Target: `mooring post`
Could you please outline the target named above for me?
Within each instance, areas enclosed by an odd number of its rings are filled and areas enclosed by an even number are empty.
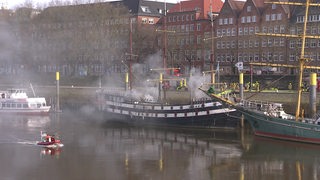
[[[309,88],[310,96],[310,103],[311,117],[314,117],[316,114],[316,94],[317,88],[316,90],[317,86],[317,74],[315,73],[311,73],[310,76],[310,90]]]
[[[126,73],[125,78],[125,89],[126,91],[130,89],[129,84],[129,73]]]
[[[243,100],[243,92],[244,94],[243,90],[244,92],[243,87],[244,89],[243,84],[243,73],[240,73],[239,76],[239,91],[241,100]]]
[[[59,81],[60,77],[59,72],[56,72],[56,86],[57,90],[56,88],[57,93],[56,102],[56,112],[60,112],[60,108],[59,103],[60,105],[59,99],[60,93],[59,88],[60,90],[59,85]]]

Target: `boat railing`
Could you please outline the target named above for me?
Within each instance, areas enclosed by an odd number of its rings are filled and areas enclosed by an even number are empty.
[[[320,112],[319,112],[315,114],[312,119],[316,120],[315,121],[315,123],[320,124]]]
[[[259,101],[251,100],[253,101],[245,100],[241,100],[240,103],[240,105],[246,108],[259,111],[265,111],[263,112],[270,111],[274,111],[278,109],[280,104],[279,105],[276,103],[267,102],[263,101]]]

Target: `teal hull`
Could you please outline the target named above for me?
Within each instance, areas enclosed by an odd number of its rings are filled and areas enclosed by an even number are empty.
[[[280,118],[275,117],[271,117],[261,113],[261,112],[249,109],[239,108],[238,110],[242,112],[244,116],[245,120],[247,120],[251,126],[253,130],[255,135],[260,136],[273,138],[278,139],[310,143],[320,144],[320,125],[306,122],[297,122],[293,120],[288,120]]]

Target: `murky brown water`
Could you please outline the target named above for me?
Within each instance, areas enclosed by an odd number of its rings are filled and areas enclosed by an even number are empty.
[[[108,179],[112,180],[133,179],[171,180],[182,179],[187,180],[226,179],[305,179],[311,180],[320,179],[320,146],[286,142],[255,138],[249,132],[194,130],[167,128],[137,127],[122,125],[109,124],[86,118],[77,118],[73,115],[63,114],[47,117],[24,117],[18,116],[0,117],[0,180],[58,180],[62,179],[85,180]],[[60,149],[46,149],[33,144],[40,139],[40,130],[58,134],[65,146]]]

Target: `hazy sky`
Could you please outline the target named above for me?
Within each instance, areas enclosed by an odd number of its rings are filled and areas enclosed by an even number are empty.
[[[3,7],[4,6],[9,8],[10,9],[14,8],[15,6],[23,4],[26,0],[0,0],[0,5]],[[47,3],[51,1],[52,0],[32,0],[35,4],[40,2],[41,3]],[[181,0],[166,0],[166,1],[166,2],[175,3],[179,2]],[[162,1],[164,2],[165,0],[153,0],[154,1]],[[107,0],[105,1],[109,1],[111,0]]]

